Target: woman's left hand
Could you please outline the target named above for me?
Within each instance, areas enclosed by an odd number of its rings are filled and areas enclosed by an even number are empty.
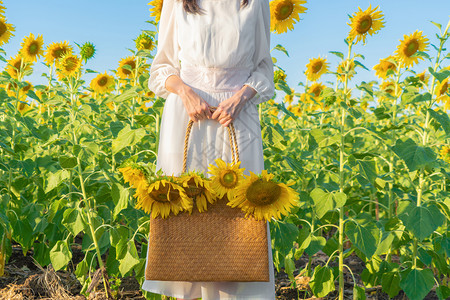
[[[214,113],[212,114],[211,119],[215,119],[219,121],[224,127],[228,126],[231,122],[235,120],[242,109],[246,103],[257,93],[254,89],[247,85],[245,85],[231,97],[221,102],[217,107]]]

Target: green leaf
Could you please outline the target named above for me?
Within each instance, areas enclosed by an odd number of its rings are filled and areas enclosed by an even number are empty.
[[[80,232],[84,230],[85,226],[85,224],[80,213],[77,209],[71,208],[69,208],[64,211],[63,218],[63,225],[71,232],[73,236],[75,236]]]
[[[436,160],[436,155],[431,148],[427,147],[418,146],[410,137],[405,140],[398,139],[393,147],[393,151],[403,160],[404,160],[410,172],[411,172],[425,166],[431,166]]]
[[[317,266],[314,271],[314,273],[309,284],[311,289],[313,293],[316,297],[324,297],[331,292],[335,290],[334,277],[333,272],[331,268],[326,266],[322,267],[321,266]]]
[[[278,44],[272,49],[280,51],[287,55],[289,57],[288,51],[280,44]]]
[[[365,160],[357,160],[358,164],[359,164],[360,174],[362,176],[370,182],[374,187],[376,186],[375,182],[377,178],[376,169],[376,164],[374,160],[369,160],[371,161]]]
[[[444,217],[437,207],[433,205],[429,205],[428,207],[421,206],[413,208],[406,220],[405,227],[410,231],[420,240],[422,240],[431,235],[433,231],[443,224],[445,218]]]
[[[364,69],[368,71],[370,71],[369,69],[360,62],[356,60],[354,60],[355,66],[359,66]]]
[[[437,26],[440,31],[441,31],[442,25],[441,24],[436,22],[430,21],[430,22],[436,26],[436,28]]]
[[[434,285],[434,277],[433,273],[431,269],[412,269],[404,279],[403,277],[400,283],[400,286],[407,295],[409,299],[414,300],[421,300],[425,298],[425,297],[430,291]]]
[[[434,72],[433,68],[429,67],[428,70],[433,76],[434,77],[440,82],[441,82],[446,79],[450,76],[450,71],[445,69],[442,69],[442,70],[438,72]]]
[[[128,202],[129,194],[128,190],[123,188],[124,187],[118,184],[113,184],[111,190],[111,195],[114,202],[114,211],[113,215],[115,219],[120,212],[128,207]]]
[[[296,269],[295,263],[292,257],[292,252],[290,252],[285,258],[285,270],[286,274],[288,274],[289,279],[293,281],[294,279],[295,281],[294,276],[293,274]]]
[[[284,158],[287,163],[295,173],[298,176],[300,176],[304,174],[303,168],[301,162],[294,158],[288,156],[284,156]]]
[[[274,240],[275,248],[281,252],[283,256],[287,255],[293,247],[293,244],[297,239],[299,232],[298,228],[295,224],[284,222],[278,221],[273,224],[273,226],[270,222],[271,234],[271,238]]]
[[[324,237],[320,236],[311,235],[310,237],[310,241],[309,245],[305,250],[306,253],[310,256],[314,255],[314,254],[323,249],[326,244],[326,240]]]
[[[291,89],[285,82],[279,81],[276,84],[275,82],[275,87],[277,90],[281,90],[285,92],[286,94],[290,95],[292,93]]]
[[[345,232],[347,236],[356,248],[363,252],[366,257],[370,259],[376,251],[378,242],[376,238],[372,233],[373,229],[371,229],[364,227],[357,222],[348,221],[345,225]],[[370,223],[366,225],[367,227]]]
[[[23,221],[19,219],[14,223],[12,225],[12,238],[22,246],[22,250],[25,256],[30,246],[32,238],[33,229],[30,224],[27,218]]]
[[[442,285],[442,286],[437,287],[436,292],[440,300],[450,299],[450,288]]]
[[[115,154],[119,152],[121,150],[126,147],[135,145],[137,143],[146,135],[146,131],[142,128],[133,130],[131,129],[129,124],[127,124],[127,126],[120,131],[117,138],[113,140],[112,145],[112,153]]]
[[[396,296],[400,291],[401,290],[400,285],[400,276],[398,272],[399,271],[390,271],[392,272],[387,272],[382,275],[381,283],[382,287],[382,290],[386,293],[392,298]]]
[[[366,299],[365,290],[365,289],[366,288],[355,285],[354,284],[353,291],[353,299],[358,300],[364,300]]]
[[[59,185],[60,183],[69,178],[69,172],[66,170],[58,170],[58,171],[54,173],[50,173],[47,177],[48,182],[46,187],[45,189],[45,193],[47,193]]]
[[[122,276],[124,276],[134,268],[139,262],[139,258],[135,245],[133,240],[129,241],[127,245],[127,249],[126,253],[123,258],[119,260],[120,263],[119,270]]]
[[[448,115],[448,114],[443,111],[439,110],[440,111],[436,111],[433,109],[428,109],[427,111],[430,113],[431,117],[432,117],[440,124],[447,135],[450,135],[450,119]]]
[[[68,264],[72,257],[72,254],[68,245],[67,241],[58,241],[50,251],[50,259],[53,267],[55,271],[57,271],[63,268]]]
[[[58,160],[61,167],[65,169],[70,169],[76,166],[77,166],[77,157],[62,155],[58,157]]]
[[[323,217],[328,211],[344,206],[347,199],[347,196],[343,193],[334,193],[326,192],[319,188],[315,188],[311,191],[310,195],[313,200],[314,204],[314,209],[319,219]]]
[[[310,134],[314,139],[319,146],[320,147],[328,147],[336,143],[341,140],[341,136],[340,134],[336,134],[330,135],[328,136],[324,134],[323,130],[319,129],[311,129]]]
[[[342,59],[343,61],[344,57],[344,54],[342,52],[334,51],[329,51],[329,53],[333,54]]]

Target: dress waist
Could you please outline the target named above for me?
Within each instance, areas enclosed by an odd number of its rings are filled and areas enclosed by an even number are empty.
[[[180,71],[180,77],[184,82],[192,87],[211,92],[238,91],[250,76],[250,69],[241,67],[221,68],[197,66],[181,66]]]

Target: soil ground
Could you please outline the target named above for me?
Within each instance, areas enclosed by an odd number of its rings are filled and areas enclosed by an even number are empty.
[[[35,264],[31,250],[24,256],[19,245],[14,245],[12,254],[5,268],[5,276],[0,277],[0,300],[45,299],[94,300],[107,299],[103,290],[91,292],[88,297],[80,295],[81,285],[71,271],[60,271],[54,272],[52,268],[43,268]],[[337,291],[333,292],[324,298],[315,298],[308,287],[309,277],[298,275],[307,266],[308,258],[305,253],[296,263],[296,269],[294,273],[296,280],[296,288],[294,288],[286,273],[275,271],[276,300],[309,299],[337,299]],[[127,277],[122,279],[119,287],[113,299],[144,300],[138,283],[134,277]],[[352,270],[358,285],[363,286],[359,276],[365,267],[364,263],[355,255],[350,255],[345,262]],[[366,296],[368,300],[383,299],[389,299],[388,295],[381,291],[381,287],[366,289]],[[345,299],[353,299],[353,280],[349,272],[345,272]],[[312,259],[312,267],[325,264],[328,257],[322,252],[318,252]],[[82,254],[78,247],[73,247],[72,267],[81,260]],[[438,299],[433,289],[425,299],[430,300]],[[402,291],[393,299],[408,299]],[[99,287],[104,286],[100,283]]]

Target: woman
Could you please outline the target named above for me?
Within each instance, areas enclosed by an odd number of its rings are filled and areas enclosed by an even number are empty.
[[[158,96],[166,99],[161,124],[160,140],[156,170],[161,169],[165,174],[177,176],[181,173],[185,132],[189,119],[194,121],[189,144],[187,165],[189,170],[201,171],[207,176],[208,167],[217,157],[231,163],[231,154],[226,127],[232,122],[235,126],[241,162],[240,168],[245,168],[246,175],[251,171],[259,174],[264,168],[261,131],[257,105],[272,98],[274,93],[273,72],[273,65],[270,53],[270,13],[268,0],[229,0],[168,0],[164,0],[159,25],[158,49],[150,70],[149,88]],[[185,299],[201,298],[214,300],[219,299],[275,299],[275,293],[272,254],[269,226],[267,222],[270,282],[189,282],[144,280],[143,289],[152,292]],[[211,107],[218,107],[213,113]]]

